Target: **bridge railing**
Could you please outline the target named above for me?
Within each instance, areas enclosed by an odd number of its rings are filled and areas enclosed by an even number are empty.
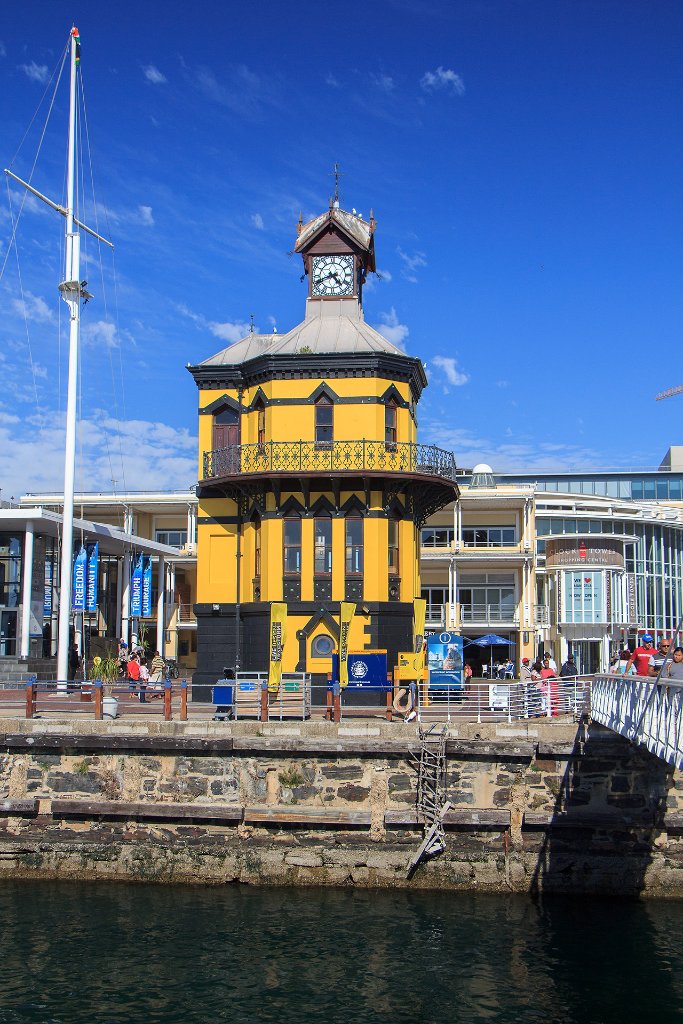
[[[635,676],[627,677],[620,675],[604,674],[595,676],[591,690],[591,718],[638,744],[645,746],[648,750],[674,767],[683,767],[683,684],[671,682],[659,682],[655,679]]]

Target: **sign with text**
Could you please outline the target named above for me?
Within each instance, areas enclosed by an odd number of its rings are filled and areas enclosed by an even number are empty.
[[[447,687],[458,689],[463,689],[463,639],[459,635],[444,631],[427,637],[427,663],[430,687],[442,688]]]

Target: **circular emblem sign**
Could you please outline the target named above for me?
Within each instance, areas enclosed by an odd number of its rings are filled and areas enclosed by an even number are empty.
[[[355,661],[351,668],[351,675],[357,679],[364,679],[368,672],[368,667],[366,663],[362,661]]]

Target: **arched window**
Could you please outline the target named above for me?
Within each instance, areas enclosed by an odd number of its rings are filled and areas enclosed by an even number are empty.
[[[333,440],[333,404],[330,398],[325,395],[321,395],[315,402],[315,443],[316,447],[330,447]]]
[[[224,406],[213,415],[213,450],[225,448],[239,443],[239,416],[237,411],[228,406]]]

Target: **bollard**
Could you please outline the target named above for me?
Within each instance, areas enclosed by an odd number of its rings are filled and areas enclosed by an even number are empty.
[[[260,722],[268,722],[268,690],[267,683],[261,683],[260,708]]]
[[[338,724],[341,720],[341,695],[339,682],[335,682],[333,685],[333,720]]]
[[[387,673],[387,683],[386,706],[386,718],[388,721],[392,721],[393,702],[393,681],[392,674],[389,670]]]
[[[187,691],[188,687],[187,680],[182,680],[180,685],[181,689],[180,719],[182,721],[187,721]]]
[[[33,719],[35,712],[35,683],[32,681],[26,684],[26,706],[25,717],[28,719]]]
[[[167,722],[172,720],[172,685],[169,679],[166,679],[164,683],[164,718]]]
[[[103,696],[102,681],[98,679],[94,681],[93,685],[94,689],[94,699],[95,705],[94,709],[95,713],[95,720],[103,720]]]

